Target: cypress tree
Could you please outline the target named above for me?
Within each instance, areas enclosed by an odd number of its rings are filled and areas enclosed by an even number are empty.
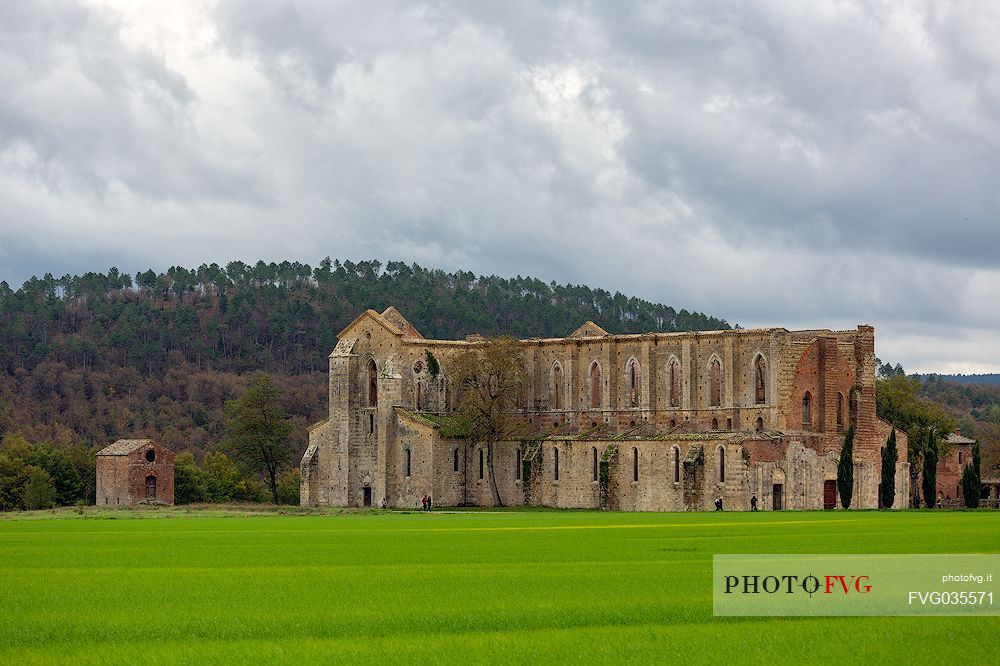
[[[887,441],[887,445],[882,450],[882,461],[881,482],[880,489],[882,506],[887,509],[892,508],[894,502],[895,490],[895,468],[898,457],[896,438],[896,431],[893,429]]]
[[[845,437],[845,441],[841,451],[838,466],[837,486],[843,508],[849,509],[852,499],[854,482],[853,473],[853,452],[854,428],[853,424],[848,430]]]
[[[978,441],[973,447],[971,463],[966,466],[963,472],[962,479],[963,492],[965,504],[967,508],[978,508],[980,499],[981,489],[980,466],[980,449]]]
[[[936,499],[936,467],[938,459],[938,451],[936,434],[932,428],[927,431],[926,442],[923,455],[923,476],[922,489],[924,497],[925,506],[928,508],[934,508]]]

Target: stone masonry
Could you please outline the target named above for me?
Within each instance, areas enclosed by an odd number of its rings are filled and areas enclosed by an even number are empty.
[[[648,511],[710,510],[719,496],[727,509],[747,509],[754,494],[761,509],[821,509],[840,502],[831,487],[846,429],[855,425],[855,493],[851,507],[877,507],[882,447],[891,428],[875,417],[874,328],[865,325],[849,331],[768,329],[612,335],[589,321],[565,338],[521,340],[528,381],[520,410],[535,431],[531,439],[495,446],[497,481],[503,503]],[[301,463],[301,501],[304,506],[416,507],[424,493],[432,496],[436,506],[492,504],[484,447],[442,434],[442,426],[457,407],[458,388],[451,380],[448,369],[460,353],[485,343],[479,335],[456,341],[427,340],[392,306],[381,313],[367,310],[341,332],[329,360],[329,416],[309,429],[309,444]],[[903,435],[896,472],[897,508],[906,505],[910,478]],[[435,377],[428,368],[429,353],[441,368]]]

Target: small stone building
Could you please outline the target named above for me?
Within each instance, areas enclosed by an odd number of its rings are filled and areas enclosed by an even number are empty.
[[[948,455],[943,455],[938,459],[936,474],[936,488],[938,497],[944,501],[954,499],[964,501],[964,493],[961,483],[961,478],[965,467],[971,463],[972,457],[972,450],[975,440],[962,436],[960,428],[944,438],[950,449]]]
[[[115,506],[138,504],[174,504],[174,453],[149,439],[121,439],[98,452],[96,458],[96,504]]]

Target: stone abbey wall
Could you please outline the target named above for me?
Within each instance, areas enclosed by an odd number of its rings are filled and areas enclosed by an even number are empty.
[[[754,493],[765,508],[780,485],[782,508],[823,508],[825,482],[836,476],[836,460],[847,427],[856,425],[857,505],[876,506],[881,447],[874,407],[874,330],[864,325],[853,331],[788,331],[782,328],[706,332],[609,335],[590,321],[566,338],[521,340],[528,383],[523,389],[521,409],[536,434],[531,441],[500,443],[493,451],[498,488],[504,504],[528,503],[560,507],[602,507],[621,510],[709,510],[720,495],[728,508],[745,508]],[[487,453],[477,444],[444,438],[429,415],[446,415],[457,407],[458,390],[448,372],[458,355],[484,342],[476,338],[459,341],[426,340],[392,307],[381,313],[367,311],[342,331],[330,359],[330,411],[328,419],[310,429],[310,443],[302,462],[302,503],[310,505],[415,507],[426,493],[439,505],[492,505]],[[769,460],[754,458],[755,442],[767,443]],[[429,371],[428,352],[441,368],[436,377]]]

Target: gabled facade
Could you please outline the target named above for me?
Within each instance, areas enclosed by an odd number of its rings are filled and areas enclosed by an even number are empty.
[[[150,439],[121,439],[96,453],[96,504],[102,506],[122,506],[144,503],[174,505],[174,468],[175,454]]]
[[[528,382],[520,409],[536,434],[530,441],[507,442],[496,448],[495,469],[503,503],[633,510],[709,510],[718,496],[726,508],[746,508],[754,495],[760,508],[821,508],[837,503],[835,484],[837,458],[848,426],[855,425],[856,490],[852,506],[877,506],[882,446],[889,427],[875,418],[874,331],[869,325],[848,331],[766,329],[612,335],[593,322],[586,322],[566,338],[521,340]],[[394,307],[382,312],[366,311],[343,330],[329,360],[329,417],[311,428],[302,467],[301,502],[305,505],[414,507],[425,493],[439,506],[493,503],[483,449],[448,432],[447,419],[457,406],[458,390],[448,372],[458,355],[485,342],[479,337],[453,341],[425,339]],[[910,487],[903,445],[895,486],[903,507]],[[440,368],[436,376],[430,372],[429,354]]]

